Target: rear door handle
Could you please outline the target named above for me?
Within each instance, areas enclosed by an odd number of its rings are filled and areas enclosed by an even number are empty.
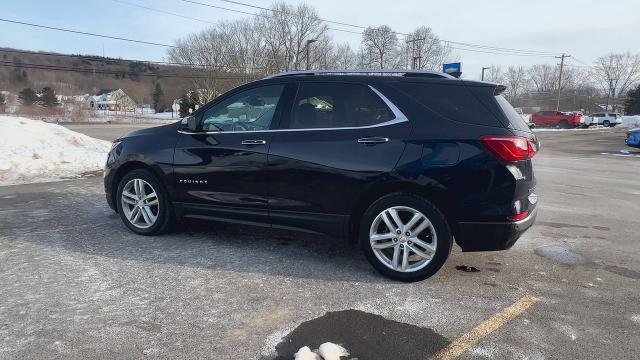
[[[366,138],[361,138],[357,140],[358,143],[367,144],[378,144],[387,143],[389,142],[389,138],[383,137],[364,137]]]
[[[267,143],[266,140],[256,139],[246,139],[248,140],[244,140],[240,143],[243,145],[264,145]]]

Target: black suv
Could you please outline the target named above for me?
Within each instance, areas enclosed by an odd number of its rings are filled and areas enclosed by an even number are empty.
[[[463,251],[508,250],[536,218],[535,180],[531,159],[538,150],[538,141],[526,124],[501,94],[505,87],[496,84],[457,79],[439,72],[405,71],[371,73],[319,71],[285,73],[243,85],[219,97],[176,124],[135,131],[115,141],[105,168],[105,188],[108,205],[119,213],[125,225],[137,234],[150,235],[166,232],[177,216],[218,220],[346,237],[357,241],[371,264],[383,274],[401,281],[422,280],[436,273],[450,254],[454,238]]]

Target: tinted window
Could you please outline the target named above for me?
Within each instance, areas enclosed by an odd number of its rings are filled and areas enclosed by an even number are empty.
[[[270,85],[247,90],[232,96],[207,110],[203,115],[203,131],[256,131],[269,129],[279,100],[284,89],[284,85]]]
[[[334,83],[302,83],[300,87],[293,105],[289,127],[294,129],[356,127],[374,125],[391,120],[395,117],[383,101],[367,87],[356,84]]]
[[[518,114],[508,101],[501,95],[495,96],[495,97],[495,98],[502,111],[505,115],[509,121],[511,128],[518,130],[526,131],[530,131],[528,126],[520,114]]]
[[[485,88],[469,90],[466,86],[422,83],[402,83],[395,86],[405,94],[432,111],[442,116],[459,122],[491,126],[496,127],[504,127],[497,118],[478,100],[478,96],[488,96]]]

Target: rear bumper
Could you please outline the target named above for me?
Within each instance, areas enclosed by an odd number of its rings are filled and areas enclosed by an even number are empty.
[[[505,250],[511,248],[524,232],[532,226],[537,215],[537,207],[535,207],[528,217],[519,221],[507,222],[460,222],[458,225],[458,230],[456,234],[456,241],[461,247],[463,252],[482,251],[492,251]]]

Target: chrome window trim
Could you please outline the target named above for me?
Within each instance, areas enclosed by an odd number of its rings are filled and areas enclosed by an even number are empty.
[[[209,135],[218,134],[245,133],[259,133],[280,132],[303,131],[317,131],[340,130],[350,130],[374,128],[388,126],[409,121],[403,112],[385,96],[379,91],[371,85],[367,86],[387,105],[394,115],[393,119],[378,124],[355,127],[338,127],[316,128],[285,129],[270,129],[264,130],[242,131],[219,131],[195,132],[189,132],[181,130],[178,130],[179,133],[190,135],[205,134]]]

